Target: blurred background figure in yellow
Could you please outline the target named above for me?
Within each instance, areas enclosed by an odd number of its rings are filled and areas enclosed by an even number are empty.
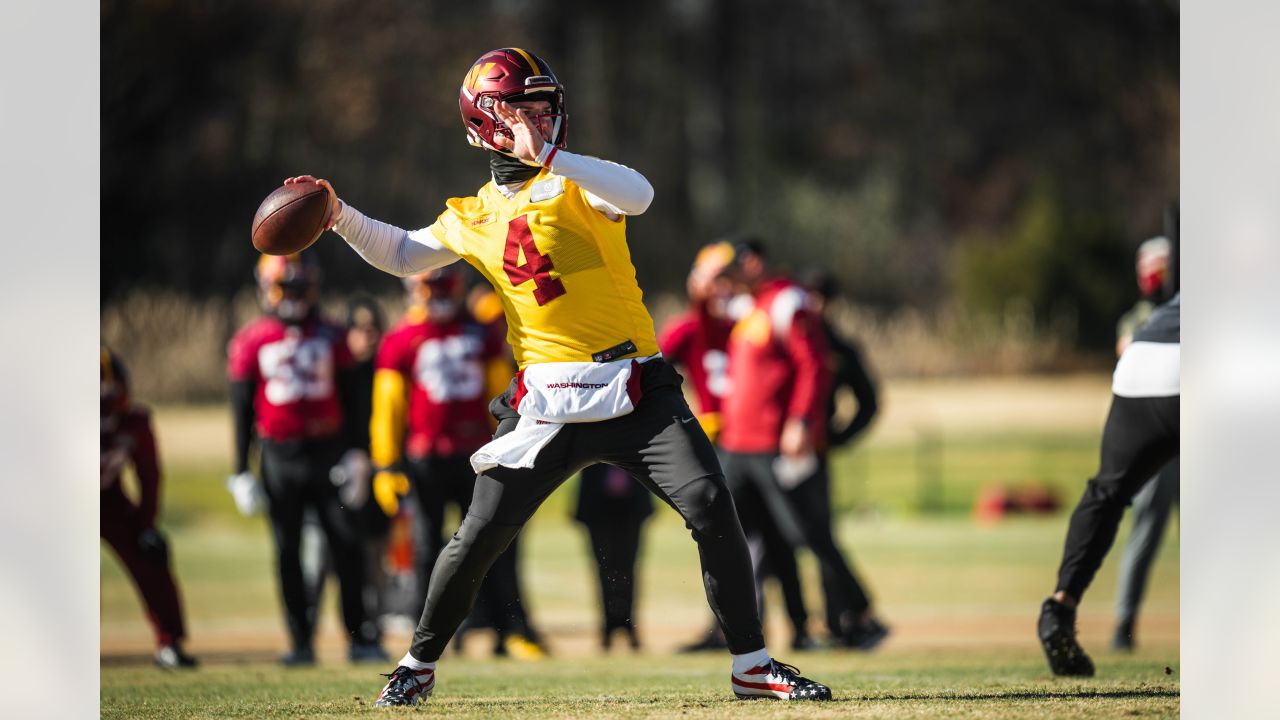
[[[160,498],[161,471],[156,442],[148,409],[131,401],[127,369],[118,356],[102,346],[100,364],[101,457],[100,535],[112,549],[133,580],[156,638],[155,663],[164,669],[193,668],[198,662],[182,649],[186,631],[180,596],[171,570],[168,539],[156,527]],[[136,503],[125,494],[122,481],[126,467],[131,467],[139,485]]]

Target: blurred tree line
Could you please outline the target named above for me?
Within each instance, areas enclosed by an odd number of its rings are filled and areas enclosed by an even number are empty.
[[[1037,326],[1060,329],[1085,348],[1110,349],[1115,318],[1135,299],[1132,253],[1140,241],[1161,231],[1161,211],[1178,189],[1178,6],[1176,0],[1014,3],[991,0],[793,0],[665,0],[649,3],[501,0],[456,3],[415,0],[102,0],[102,301],[106,306],[140,287],[226,301],[249,282],[255,256],[247,233],[257,203],[287,175],[308,173],[331,178],[345,199],[371,215],[412,229],[430,224],[450,195],[469,194],[487,180],[486,157],[466,144],[457,111],[457,87],[475,57],[494,46],[527,46],[549,60],[568,89],[571,149],[615,160],[643,171],[658,191],[652,209],[630,226],[630,245],[642,285],[649,292],[679,292],[697,246],[727,232],[746,230],[762,236],[780,263],[795,269],[818,264],[836,273],[855,302],[882,311],[1002,313],[1022,307]],[[394,293],[397,280],[371,269],[332,236],[317,244],[330,287]]]

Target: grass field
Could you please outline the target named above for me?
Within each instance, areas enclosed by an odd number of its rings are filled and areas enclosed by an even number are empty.
[[[707,621],[694,546],[673,512],[662,510],[649,525],[641,561],[638,618],[644,650],[603,655],[596,649],[597,602],[584,534],[568,520],[572,487],[561,488],[523,533],[525,582],[532,613],[551,644],[553,658],[536,664],[490,659],[483,640],[469,642],[465,654],[444,656],[436,697],[417,711],[452,717],[722,717],[731,712],[752,716],[863,717],[1175,717],[1179,708],[1178,550],[1176,522],[1153,571],[1135,655],[1117,655],[1106,650],[1115,580],[1115,552],[1100,573],[1081,612],[1081,638],[1099,663],[1098,677],[1084,681],[1051,678],[1032,635],[1038,603],[1052,586],[1067,515],[1010,519],[993,526],[978,526],[966,514],[974,492],[988,482],[1041,484],[1057,489],[1066,506],[1072,505],[1095,461],[1098,429],[1106,406],[1105,380],[1006,386],[995,402],[975,403],[972,384],[923,384],[890,388],[884,420],[866,444],[837,458],[840,535],[894,633],[875,653],[788,652],[780,602],[771,588],[767,626],[774,653],[832,686],[840,702],[821,706],[734,702],[727,688],[727,658],[674,656],[671,649],[695,636]],[[156,415],[168,472],[165,516],[189,620],[191,649],[205,662],[195,673],[167,674],[149,666],[150,634],[130,584],[108,552],[102,554],[102,715],[109,718],[352,717],[373,714],[372,700],[389,668],[348,666],[330,587],[318,640],[319,668],[285,672],[272,662],[286,644],[272,573],[266,521],[237,517],[223,488],[227,426],[220,410],[160,409]],[[809,558],[801,558],[814,631],[821,617],[816,568]],[[385,644],[394,655],[403,652],[408,635],[392,631]],[[920,513],[922,503],[941,511]]]

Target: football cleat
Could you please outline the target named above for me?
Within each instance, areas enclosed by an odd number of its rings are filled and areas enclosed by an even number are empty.
[[[373,662],[388,662],[390,658],[384,649],[376,642],[354,642],[349,646],[348,657],[349,661],[354,663]]]
[[[312,666],[316,664],[316,660],[314,651],[310,646],[295,648],[280,658],[279,663],[286,667],[299,667]]]
[[[840,639],[840,644],[846,647],[863,651],[870,651],[879,645],[889,634],[889,628],[874,618],[870,618],[848,629]]]
[[[1076,611],[1048,597],[1043,603],[1038,623],[1038,634],[1050,668],[1054,675],[1090,677],[1094,675],[1095,670],[1093,662],[1078,643],[1076,637]]]
[[[524,635],[517,633],[513,633],[504,638],[502,646],[506,655],[513,659],[523,661],[539,661],[545,659],[548,654],[545,647],[538,642]]]
[[[728,646],[724,637],[717,626],[709,631],[701,639],[689,644],[679,647],[676,652],[680,654],[689,654],[701,652],[715,651],[717,652],[724,651]]]
[[[1134,625],[1132,621],[1123,621],[1117,624],[1111,645],[1112,649],[1119,652],[1132,652],[1135,646],[1134,635]]]
[[[388,707],[413,705],[432,694],[434,687],[434,669],[414,670],[406,666],[399,666],[390,674],[384,674],[388,681],[375,702],[375,707]]]
[[[809,700],[828,701],[833,699],[830,689],[821,683],[800,676],[797,668],[771,659],[767,665],[755,667],[743,673],[732,672],[731,681],[737,699],[756,699],[760,698],[790,700]]]
[[[185,653],[177,643],[173,643],[159,647],[154,656],[154,663],[161,668],[170,670],[195,668],[198,663],[195,658]]]
[[[793,637],[791,641],[791,649],[794,651],[809,651],[817,649],[817,642],[806,632],[797,632]]]

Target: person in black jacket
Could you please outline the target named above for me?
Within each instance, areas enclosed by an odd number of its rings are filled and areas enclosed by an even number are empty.
[[[839,287],[833,276],[825,272],[813,270],[802,275],[799,283],[807,289],[809,306],[815,316],[821,317],[829,352],[828,359],[832,378],[828,403],[827,446],[818,451],[818,470],[812,478],[788,490],[788,498],[811,523],[819,524],[832,534],[829,451],[849,444],[867,429],[878,411],[878,397],[875,384],[867,370],[857,345],[836,332],[827,314],[831,300],[839,295]],[[826,623],[829,632],[839,645],[860,650],[873,650],[890,632],[873,613],[871,600],[850,562],[846,559],[854,583],[842,583],[824,571],[822,579]],[[857,407],[855,414],[847,423],[842,423],[838,413],[841,398],[847,393],[852,395]]]
[[[386,330],[381,309],[373,296],[361,294],[347,300],[346,341],[354,362],[348,377],[355,388],[350,396],[352,407],[348,409],[353,440],[361,449],[370,448],[370,426],[376,353]],[[347,493],[352,501],[350,508],[355,515],[361,531],[365,565],[364,593],[366,606],[374,619],[378,620],[391,612],[387,590],[389,580],[384,562],[390,531],[390,520],[376,502],[369,502],[370,481],[372,465],[355,469],[359,477],[344,478],[347,482],[358,483],[358,492]]]
[[[574,519],[586,526],[596,562],[601,593],[603,616],[601,644],[604,649],[610,649],[615,631],[626,633],[631,649],[638,649],[640,645],[634,622],[635,568],[640,549],[642,525],[654,510],[650,494],[624,470],[607,464],[597,464],[585,468],[580,475],[577,507]]]
[[[1071,517],[1054,593],[1042,603],[1037,632],[1052,673],[1067,676],[1093,676],[1096,666],[1078,643],[1075,625],[1078,606],[1113,543],[1126,508],[1141,489],[1180,452],[1180,293],[1156,308],[1149,320],[1134,333],[1133,341],[1126,346],[1113,373],[1111,406],[1102,432],[1099,471],[1090,479]]]

